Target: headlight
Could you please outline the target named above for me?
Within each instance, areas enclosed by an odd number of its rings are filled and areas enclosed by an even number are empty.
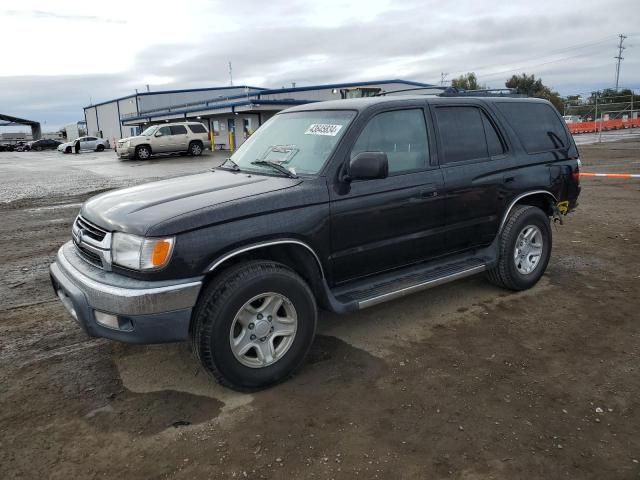
[[[129,148],[131,143],[130,141],[126,141],[125,144],[125,148]]]
[[[115,232],[112,237],[112,253],[113,263],[120,266],[136,270],[144,270],[157,269],[166,265],[170,259],[173,250],[174,242],[174,237],[164,238],[146,238],[123,233]]]

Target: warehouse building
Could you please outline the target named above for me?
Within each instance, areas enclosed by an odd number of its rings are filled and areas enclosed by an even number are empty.
[[[202,121],[214,134],[215,148],[234,150],[263,123],[276,113],[291,106],[326,100],[372,96],[380,93],[411,89],[411,93],[440,93],[440,89],[433,85],[412,81],[395,79],[375,81],[274,89],[245,86],[240,86],[164,91],[142,92],[93,105],[84,108],[88,134],[108,139],[115,144],[119,139],[138,134],[149,125],[172,121]]]

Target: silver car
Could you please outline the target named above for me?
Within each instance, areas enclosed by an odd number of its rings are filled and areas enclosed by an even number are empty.
[[[143,131],[141,135],[122,139],[118,141],[116,151],[118,158],[127,159],[135,158],[141,160],[145,160],[156,154],[185,153],[195,156],[201,155],[204,149],[210,148],[209,132],[203,124],[198,122],[178,122],[152,126]]]
[[[58,151],[64,153],[74,153],[75,141],[80,141],[80,151],[103,151],[106,149],[110,148],[109,141],[101,138],[90,136],[84,136],[72,141],[60,144],[57,148]]]

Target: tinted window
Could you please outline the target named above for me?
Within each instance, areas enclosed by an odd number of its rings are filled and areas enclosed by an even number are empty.
[[[165,136],[171,135],[171,131],[169,126],[165,126],[160,128],[159,128],[158,132]]]
[[[351,158],[361,152],[381,151],[386,153],[389,161],[389,172],[394,173],[424,168],[429,158],[425,119],[421,109],[411,109],[386,112],[377,115],[371,119],[356,141],[351,153]]]
[[[198,134],[203,133],[207,133],[206,129],[205,128],[202,124],[190,124],[189,127],[192,132]]]
[[[185,126],[181,125],[175,125],[170,127],[172,136],[173,135],[176,135],[187,134],[187,130],[186,130]]]
[[[490,156],[495,156],[499,155],[504,154],[505,150],[504,145],[500,137],[493,124],[486,115],[485,113],[481,112],[488,148],[488,152]]]
[[[98,139],[95,137],[86,137],[86,141],[94,141]]]
[[[569,143],[565,129],[555,109],[549,104],[528,102],[497,102],[497,107],[503,113],[518,136],[527,153],[538,153],[567,148]]]
[[[442,107],[436,108],[436,115],[441,142],[442,152],[442,163],[449,163],[484,158],[488,157],[488,150],[482,113],[477,107]]]

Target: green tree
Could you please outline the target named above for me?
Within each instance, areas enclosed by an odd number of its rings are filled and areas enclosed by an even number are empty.
[[[534,75],[527,75],[525,72],[520,75],[514,75],[506,81],[505,85],[507,88],[516,89],[518,93],[526,94],[531,97],[542,98],[548,100],[562,113],[564,107],[562,99],[559,94],[559,93],[544,85],[541,78],[536,79]]]
[[[465,90],[474,90],[485,89],[488,87],[485,85],[479,85],[476,74],[473,72],[469,72],[469,73],[462,75],[455,79],[451,80],[451,86],[457,88]]]

